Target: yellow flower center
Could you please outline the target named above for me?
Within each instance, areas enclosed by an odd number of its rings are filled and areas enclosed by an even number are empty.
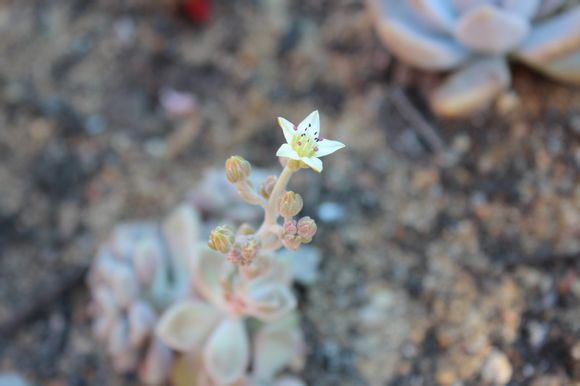
[[[299,135],[301,134],[294,134],[291,141],[290,145],[295,152],[301,157],[305,157],[309,158],[314,156],[316,152],[317,148],[317,144],[315,138],[312,137],[305,134]]]

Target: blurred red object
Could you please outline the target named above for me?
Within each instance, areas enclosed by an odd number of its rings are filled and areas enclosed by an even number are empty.
[[[210,18],[212,13],[212,0],[184,0],[182,3],[182,7],[187,17],[192,21],[196,23],[203,23],[207,22]]]

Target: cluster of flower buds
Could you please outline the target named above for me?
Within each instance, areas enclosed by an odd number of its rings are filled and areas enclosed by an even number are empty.
[[[301,244],[310,243],[317,230],[317,226],[314,220],[308,216],[306,216],[301,218],[297,221],[293,219],[288,219],[284,222],[282,236],[284,246],[289,249],[294,250],[298,249]]]

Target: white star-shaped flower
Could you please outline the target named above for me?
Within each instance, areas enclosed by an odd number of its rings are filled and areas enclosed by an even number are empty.
[[[282,117],[278,117],[278,122],[282,129],[287,143],[283,144],[278,150],[276,154],[279,157],[284,157],[302,162],[314,170],[320,173],[323,168],[323,163],[319,158],[330,154],[346,146],[342,142],[325,139],[320,136],[320,120],[318,111],[316,110],[310,114],[297,126]]]

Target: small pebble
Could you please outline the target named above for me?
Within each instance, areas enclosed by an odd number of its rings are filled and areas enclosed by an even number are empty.
[[[498,350],[493,350],[489,355],[482,369],[481,375],[484,381],[494,385],[506,385],[512,377],[513,369],[506,355],[502,352]]]
[[[343,206],[333,202],[323,202],[318,208],[318,216],[322,222],[327,223],[336,223],[344,219],[345,215],[345,211]]]

